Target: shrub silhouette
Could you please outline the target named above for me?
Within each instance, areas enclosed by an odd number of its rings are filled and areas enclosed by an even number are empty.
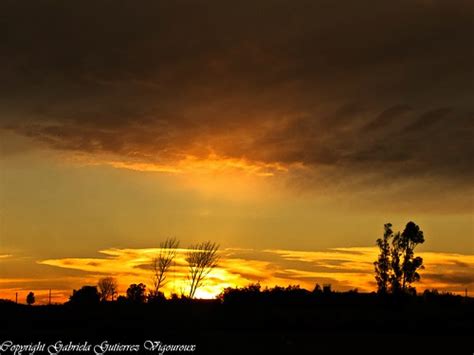
[[[145,293],[146,289],[146,285],[140,283],[138,284],[131,284],[127,290],[126,295],[127,293],[127,300],[132,303],[144,303],[146,300],[146,295]]]
[[[26,301],[28,305],[33,305],[35,302],[35,296],[33,292],[29,292],[26,298]]]
[[[154,303],[165,302],[166,300],[166,298],[163,292],[150,292],[148,296],[147,301],[149,303]]]
[[[128,303],[128,301],[127,297],[123,295],[119,295],[117,298],[117,301],[116,302],[120,304],[124,304]]]
[[[332,293],[332,288],[331,284],[325,284],[324,283],[323,288],[322,292],[325,294],[329,294]]]
[[[94,305],[100,303],[100,296],[96,286],[84,286],[78,290],[73,290],[73,294],[70,297],[69,303],[76,305]]]
[[[312,292],[314,293],[312,294],[318,294],[322,293],[322,289],[320,285],[317,282]]]
[[[260,291],[261,287],[259,283],[254,283],[256,284],[251,284],[245,287],[240,288],[236,288],[228,287],[223,290],[217,298],[221,300],[225,303],[242,302],[248,302],[258,300],[260,295]]]
[[[241,288],[225,288],[221,294],[217,297],[225,304],[249,304],[261,302],[268,304],[274,303],[275,304],[296,303],[308,300],[312,294],[312,293],[307,290],[303,289],[298,285],[291,285],[287,287],[276,286],[272,288],[266,288],[262,291],[259,283],[255,283]]]

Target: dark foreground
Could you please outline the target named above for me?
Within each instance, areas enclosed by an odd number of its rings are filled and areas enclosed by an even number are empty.
[[[431,299],[416,297],[402,300],[382,299],[374,295],[363,294],[347,295],[322,296],[306,300],[249,300],[234,302],[175,300],[152,304],[109,303],[96,305],[29,306],[10,304],[0,304],[0,344],[28,344],[40,341],[48,346],[57,342],[92,345],[89,351],[63,351],[57,353],[100,354],[101,348],[93,348],[97,344],[107,344],[136,345],[133,349],[118,351],[106,351],[102,353],[138,354],[161,354],[160,349],[146,350],[144,346],[147,341],[160,342],[164,344],[184,344],[195,345],[195,351],[188,347],[188,351],[164,351],[163,354],[270,354],[275,353],[298,354],[367,354],[474,354],[474,300],[470,298],[441,296]],[[10,350],[0,348],[1,354],[13,354]],[[46,354],[51,353],[46,350],[35,354]]]

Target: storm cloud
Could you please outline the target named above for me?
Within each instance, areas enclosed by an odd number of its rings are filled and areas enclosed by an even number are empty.
[[[299,177],[309,185],[355,177],[370,184],[374,176],[393,180],[428,179],[438,184],[468,186],[473,176],[474,64],[474,5],[472,1],[451,0],[353,1],[214,1],[69,1],[40,0],[36,1],[3,1],[0,5],[0,121],[2,128],[54,149],[93,155],[108,154],[126,163],[172,164],[185,158],[205,159],[212,154],[220,157],[288,167],[301,166],[307,169]]]

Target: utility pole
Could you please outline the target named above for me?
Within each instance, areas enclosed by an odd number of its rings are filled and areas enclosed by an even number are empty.
[[[51,305],[51,289],[49,289],[49,300],[48,304]]]
[[[15,301],[16,305],[18,302],[18,292],[16,292],[16,296]]]

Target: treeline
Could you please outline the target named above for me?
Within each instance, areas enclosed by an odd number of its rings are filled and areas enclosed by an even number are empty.
[[[471,299],[448,292],[440,292],[436,289],[426,290],[421,294],[407,293],[393,294],[389,293],[382,295],[376,292],[366,293],[361,293],[356,289],[341,292],[333,290],[330,284],[321,285],[317,284],[311,291],[297,285],[266,287],[262,287],[258,282],[244,287],[226,287],[214,300],[196,300],[185,295],[172,294],[168,299],[163,294],[159,297],[151,297],[144,284],[133,284],[129,286],[125,295],[121,295],[113,299],[106,300],[97,286],[84,286],[74,291],[66,305],[82,307],[93,307],[103,305],[137,305],[184,304],[199,302],[208,302],[232,306],[247,305],[287,305],[338,304],[342,305],[359,304],[387,304],[413,302],[430,302],[450,304],[462,302]],[[12,300],[0,300],[0,304],[15,304]]]
[[[161,301],[165,299],[165,295],[161,290],[167,283],[167,275],[176,256],[179,245],[179,241],[175,238],[169,238],[160,244],[159,252],[152,260],[151,266],[152,278],[152,288],[148,290],[146,285],[142,283],[135,284],[131,284],[126,291],[126,295],[117,296],[118,283],[116,279],[112,277],[105,277],[100,279],[97,286],[84,286],[78,290],[74,290],[70,298],[69,303],[76,304],[91,304],[99,302],[118,300],[116,302],[127,303],[149,303]],[[197,291],[211,271],[218,265],[219,258],[218,253],[219,245],[210,241],[200,243],[191,245],[187,250],[185,256],[185,260],[188,265],[188,293],[179,295],[172,295],[172,298],[194,298]]]
[[[416,295],[408,293],[404,294],[386,294],[382,296],[378,293],[374,292],[368,293],[359,293],[357,288],[342,292],[333,291],[330,284],[321,286],[317,283],[312,291],[301,288],[297,285],[291,285],[287,287],[276,286],[272,288],[264,287],[263,289],[259,283],[237,288],[225,288],[217,298],[221,303],[229,305],[269,305],[273,304],[286,305],[337,304],[342,304],[346,305],[355,304],[396,304],[410,302],[423,302],[450,303],[463,302],[464,297],[447,292],[439,292],[435,289],[430,290],[426,290],[420,295]]]
[[[374,263],[377,288],[377,293],[383,296],[392,295],[396,297],[411,295],[416,295],[416,289],[413,285],[422,278],[418,271],[424,268],[422,258],[415,255],[415,248],[425,240],[423,232],[414,222],[408,222],[402,232],[394,233],[391,223],[384,224],[384,233],[382,237],[375,240],[380,252],[377,259]],[[152,284],[150,289],[143,283],[131,284],[126,291],[126,295],[118,295],[118,281],[112,277],[101,278],[96,286],[84,286],[78,290],[73,290],[68,303],[73,304],[93,304],[112,301],[135,304],[161,302],[166,300],[164,293],[161,291],[168,281],[167,275],[179,249],[179,241],[174,238],[169,238],[160,244],[159,252],[152,260],[150,267],[152,275]],[[240,288],[225,288],[216,298],[224,303],[235,302],[247,302],[259,300],[307,299],[316,295],[335,295],[330,284],[322,285],[317,284],[312,292],[297,286],[267,288],[262,289],[259,283]],[[219,258],[218,253],[219,245],[210,241],[192,245],[186,250],[185,259],[188,265],[188,290],[179,295],[175,294],[170,295],[172,300],[183,299],[194,299],[197,289],[202,285],[209,274],[218,264]],[[437,290],[425,290],[424,297],[436,297],[440,295]],[[35,294],[31,291],[25,299],[30,306],[35,303]],[[351,295],[359,293],[356,289],[343,293]]]

